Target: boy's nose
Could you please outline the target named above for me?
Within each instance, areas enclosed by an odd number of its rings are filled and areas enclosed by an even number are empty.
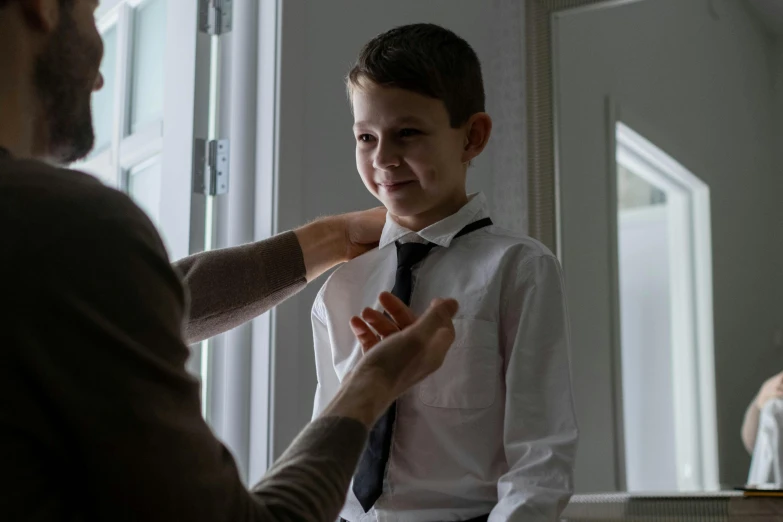
[[[401,164],[400,156],[393,146],[390,146],[381,142],[377,147],[375,156],[373,162],[374,169],[380,169],[380,170],[397,167]]]

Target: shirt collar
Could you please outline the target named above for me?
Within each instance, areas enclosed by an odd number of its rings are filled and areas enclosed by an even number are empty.
[[[383,230],[379,245],[381,249],[408,236],[414,236],[443,247],[448,247],[456,235],[467,225],[477,220],[488,216],[486,199],[482,192],[469,195],[469,201],[457,212],[427,227],[416,233],[400,225],[387,213],[386,223]],[[416,239],[415,237],[409,239]]]

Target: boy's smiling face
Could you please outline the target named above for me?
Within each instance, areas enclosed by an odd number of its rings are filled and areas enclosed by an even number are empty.
[[[442,101],[399,88],[379,86],[367,81],[351,87],[351,98],[355,122],[356,154],[357,168],[367,189],[384,204],[396,221],[407,228],[418,231],[458,211],[467,201],[465,183],[468,162],[480,153],[488,138],[491,122],[486,114],[477,114],[461,127],[452,129],[447,108]],[[477,149],[475,120],[478,116],[481,126],[487,126]]]

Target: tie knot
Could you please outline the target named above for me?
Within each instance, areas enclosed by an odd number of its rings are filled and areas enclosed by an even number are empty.
[[[434,243],[420,243],[410,242],[402,244],[397,242],[397,265],[398,269],[403,268],[410,269],[425,258],[432,248],[436,246]]]

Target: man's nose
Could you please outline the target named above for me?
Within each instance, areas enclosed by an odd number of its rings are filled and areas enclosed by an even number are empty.
[[[94,84],[93,89],[94,93],[102,89],[104,85],[104,80],[103,75],[99,72]]]

